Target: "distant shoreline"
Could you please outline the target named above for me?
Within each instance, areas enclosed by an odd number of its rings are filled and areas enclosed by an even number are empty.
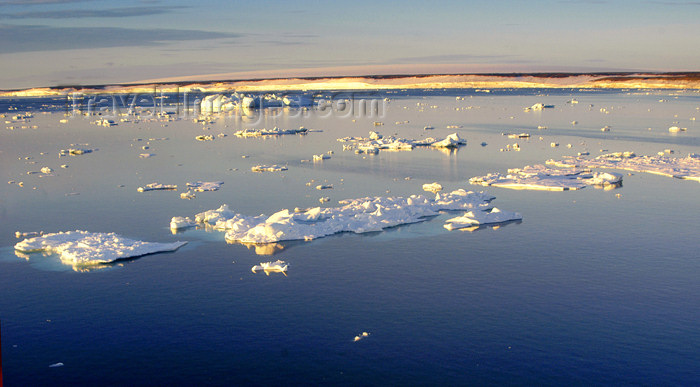
[[[136,93],[151,92],[155,89],[167,93],[180,91],[221,92],[310,91],[339,90],[439,89],[444,88],[460,89],[483,88],[553,88],[622,89],[679,89],[700,90],[700,72],[617,72],[583,73],[542,72],[540,73],[484,73],[462,74],[412,74],[345,76],[281,77],[241,79],[206,79],[207,75],[152,80],[124,83],[96,85],[65,85],[0,91],[0,97],[31,97],[68,95],[76,92],[85,94],[104,93]]]

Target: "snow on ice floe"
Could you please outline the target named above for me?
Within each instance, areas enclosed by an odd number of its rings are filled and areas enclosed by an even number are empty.
[[[491,211],[472,211],[468,212],[462,216],[448,219],[444,227],[449,230],[465,228],[489,224],[502,223],[518,220],[522,220],[522,215],[516,212],[504,211],[494,207]]]
[[[237,131],[233,134],[239,137],[251,137],[274,136],[286,135],[299,134],[304,134],[308,133],[308,129],[302,126],[298,129],[292,129],[286,130],[280,129],[276,127],[272,129],[246,129]]]
[[[157,190],[177,190],[177,185],[171,185],[158,183],[154,182],[142,187],[138,187],[137,190],[139,192],[143,192]]]
[[[439,193],[432,199],[419,195],[413,195],[409,197],[369,197],[339,201],[342,206],[327,208],[316,207],[302,212],[289,211],[285,209],[271,215],[247,216],[233,212],[227,205],[197,214],[194,219],[179,217],[172,218],[170,226],[174,231],[196,225],[211,225],[214,229],[226,232],[225,239],[230,242],[247,243],[269,243],[290,240],[311,240],[341,232],[363,233],[380,231],[386,228],[424,221],[427,217],[436,216],[441,210],[467,210],[482,211],[491,208],[490,203],[495,197],[483,192],[473,192],[460,189],[447,193]]]
[[[194,183],[186,183],[187,187],[193,188],[192,189],[197,192],[214,191],[219,190],[224,183],[223,181],[206,182],[198,181]]]
[[[570,156],[560,160],[548,159],[547,164],[554,165],[560,167],[593,168],[605,168],[626,170],[638,172],[645,172],[683,179],[693,180],[700,182],[700,155],[692,153],[685,157],[674,157],[662,155],[652,156],[638,156],[633,152],[617,152],[601,155],[591,159],[581,156],[576,157]]]
[[[550,168],[540,165],[534,165],[521,168],[509,169],[507,174],[495,173],[491,173],[485,176],[477,177],[473,177],[468,181],[472,184],[491,186],[514,189],[545,190],[555,191],[576,190],[581,189],[589,185],[596,185],[601,186],[622,184],[622,174],[599,172],[593,172],[582,170],[565,170]]]
[[[288,266],[287,262],[280,260],[272,262],[262,262],[258,265],[252,266],[252,272],[264,271],[268,276],[272,272],[277,272],[286,273]]]
[[[77,266],[99,264],[113,262],[120,259],[131,258],[161,252],[174,251],[188,242],[163,243],[147,242],[129,239],[114,233],[96,233],[77,230],[71,231],[45,234],[41,236],[25,239],[14,246],[15,250],[22,253],[42,252],[59,255],[62,262]]]
[[[257,172],[275,172],[286,171],[289,169],[285,166],[279,165],[274,164],[276,165],[257,165],[252,167],[250,171]]]
[[[391,150],[395,151],[406,150],[411,150],[415,147],[428,147],[454,149],[467,144],[466,140],[462,139],[456,132],[449,135],[444,139],[438,140],[432,137],[420,140],[411,139],[407,139],[391,136],[384,136],[372,130],[368,138],[356,137],[347,137],[338,139],[339,142],[349,143],[352,145],[344,145],[342,149],[347,150],[354,148],[356,153],[361,153],[376,154],[381,150]]]

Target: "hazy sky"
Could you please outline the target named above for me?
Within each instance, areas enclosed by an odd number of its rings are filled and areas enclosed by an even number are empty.
[[[323,1],[182,1],[0,0],[0,89],[71,84],[94,84],[202,74],[304,68],[319,68],[318,72],[333,72],[329,68],[346,66],[347,72],[392,73],[392,65],[401,65],[395,71],[409,71],[415,63],[423,73],[432,66],[439,72],[448,70],[469,72],[650,70],[661,71],[700,71],[700,1],[607,1],[603,0],[519,1],[383,1],[379,0]]]

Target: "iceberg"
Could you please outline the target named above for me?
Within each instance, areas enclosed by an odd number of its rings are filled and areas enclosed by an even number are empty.
[[[195,215],[195,223],[204,225],[208,224],[216,230],[225,231],[225,238],[228,242],[249,243],[270,243],[289,240],[310,240],[342,232],[364,233],[381,231],[386,228],[423,221],[430,217],[438,215],[439,211],[472,210],[482,211],[491,208],[490,203],[495,197],[483,192],[474,192],[461,189],[446,193],[437,193],[433,199],[418,195],[412,195],[408,197],[368,197],[355,199],[341,200],[339,207],[325,208],[318,207],[299,212],[283,209],[271,215],[247,216],[235,213],[226,205],[222,205],[219,209],[206,211]],[[182,217],[173,217],[170,225],[173,230],[190,227],[193,221]]]
[[[77,230],[71,231],[45,234],[41,236],[25,239],[14,246],[15,250],[22,253],[42,252],[59,255],[62,262],[76,266],[100,264],[113,262],[117,260],[136,257],[160,252],[175,251],[188,242],[159,243],[139,241],[126,238],[115,233],[96,233]]]
[[[543,190],[556,191],[576,190],[581,189],[589,185],[598,185],[602,186],[611,185],[619,185],[622,181],[622,175],[616,173],[594,172],[583,170],[565,170],[550,168],[540,165],[534,165],[521,168],[509,169],[507,174],[495,173],[491,173],[485,176],[473,177],[469,179],[470,184],[516,189]]]
[[[591,159],[581,156],[570,156],[560,160],[556,160],[550,159],[545,163],[559,167],[582,168],[607,168],[650,173],[682,179],[692,180],[700,182],[700,154],[691,153],[685,157],[674,157],[662,155],[652,156],[638,156],[633,152],[617,152],[601,155]]]
[[[444,226],[446,229],[451,230],[488,224],[501,223],[517,220],[522,220],[522,215],[516,212],[504,211],[494,207],[490,212],[482,211],[472,211],[468,212],[462,216],[453,218],[447,220]]]
[[[253,266],[251,270],[255,273],[255,272],[260,271],[264,271],[267,276],[271,272],[277,272],[286,273],[289,264],[282,260],[278,260],[273,262],[263,262],[258,265]]]

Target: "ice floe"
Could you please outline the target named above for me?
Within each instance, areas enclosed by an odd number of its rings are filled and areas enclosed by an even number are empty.
[[[188,242],[163,243],[147,242],[129,239],[114,233],[96,233],[77,230],[71,231],[45,234],[41,236],[25,239],[14,246],[15,250],[22,253],[42,252],[59,255],[62,262],[77,266],[107,263],[122,259],[136,257],[161,252],[174,251]]]
[[[292,129],[286,130],[280,129],[276,127],[272,129],[246,129],[237,131],[233,134],[239,137],[250,137],[273,136],[287,135],[298,134],[306,134],[309,130],[303,126],[298,129]]]
[[[522,215],[516,212],[504,211],[494,207],[491,211],[470,211],[462,216],[453,218],[447,220],[444,226],[446,229],[451,230],[488,224],[501,223],[517,220],[522,220]]]
[[[685,157],[674,157],[661,155],[655,156],[638,156],[633,152],[617,152],[601,155],[591,159],[581,156],[576,157],[570,156],[560,160],[548,159],[547,164],[554,165],[560,167],[595,168],[605,168],[626,170],[638,172],[645,172],[683,179],[693,180],[700,182],[700,155],[692,153]]]
[[[619,185],[622,181],[622,174],[599,172],[593,172],[582,170],[559,169],[551,168],[541,165],[534,165],[521,168],[509,169],[507,174],[495,173],[491,173],[485,176],[477,177],[473,177],[468,181],[472,184],[491,186],[514,189],[545,190],[555,191],[576,190],[581,189],[589,185]]]
[[[459,147],[466,144],[466,140],[460,138],[457,133],[450,134],[445,139],[439,140],[431,137],[420,140],[412,139],[407,139],[391,136],[384,136],[372,130],[368,138],[356,137],[347,137],[338,139],[339,142],[349,143],[352,145],[344,145],[343,149],[347,150],[355,148],[357,153],[362,153],[375,154],[382,150],[391,150],[396,151],[407,150],[411,150],[415,147],[423,147],[446,148],[450,149]]]
[[[76,148],[70,148],[66,150],[60,150],[59,152],[59,156],[73,156],[91,153],[95,150],[94,149]]]
[[[277,272],[286,273],[289,264],[282,260],[278,260],[273,262],[262,262],[258,265],[252,266],[252,272],[264,271],[268,276],[272,272]]]
[[[483,192],[474,192],[461,189],[446,193],[439,193],[432,199],[419,195],[413,195],[409,197],[369,197],[339,201],[342,206],[330,208],[317,207],[301,212],[291,211],[284,209],[271,215],[247,216],[233,212],[224,204],[219,209],[206,211],[196,215],[194,221],[188,218],[178,217],[172,218],[170,226],[174,230],[190,227],[195,224],[210,225],[215,229],[226,232],[225,239],[230,242],[251,243],[269,243],[290,240],[310,240],[342,232],[362,233],[380,231],[389,227],[419,222],[436,215],[443,210],[471,210],[482,211],[491,208],[490,202],[495,197]]]
[[[171,185],[158,183],[154,182],[142,187],[138,187],[137,190],[139,192],[143,192],[157,190],[177,190],[177,185]]]
[[[193,188],[192,189],[197,192],[214,191],[219,190],[224,183],[223,181],[206,182],[198,181],[194,183],[186,183],[187,187]]]
[[[250,171],[257,172],[273,172],[286,171],[289,169],[285,166],[279,165],[274,164],[276,165],[261,165],[253,166]]]

